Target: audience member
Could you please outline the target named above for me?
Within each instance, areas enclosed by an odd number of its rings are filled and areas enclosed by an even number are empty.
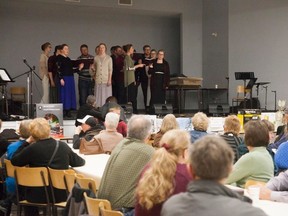
[[[76,120],[79,119],[81,119],[85,117],[86,115],[90,115],[97,119],[99,123],[101,123],[103,119],[100,111],[95,108],[96,103],[96,99],[94,95],[89,95],[86,100],[86,103],[79,108],[77,112],[75,124],[76,127],[82,124]]]
[[[73,148],[75,149],[79,149],[80,147],[81,139],[86,139],[84,140],[89,141],[103,129],[102,127],[93,116],[87,115],[82,119],[77,119],[78,122],[82,124],[80,125],[75,128],[75,132],[73,136]]]
[[[191,120],[192,120],[193,129],[194,130],[190,131],[191,138],[191,142],[193,143],[198,139],[208,134],[207,131],[209,124],[209,119],[206,114],[202,112],[198,112],[193,116]]]
[[[275,137],[275,127],[273,123],[268,120],[264,119],[261,121],[267,126],[269,133],[269,144],[274,143]]]
[[[276,174],[282,170],[283,169],[279,169],[276,164],[274,159],[275,153],[270,147],[271,144],[274,143],[275,137],[275,127],[273,123],[267,120],[263,119],[262,122],[267,126],[269,133],[269,143],[266,149],[267,149],[271,156],[274,163],[274,174]]]
[[[172,129],[164,134],[160,142],[161,149],[156,150],[151,160],[142,172],[141,177],[136,190],[137,202],[135,209],[136,216],[160,216],[161,209],[164,202],[166,200],[171,196],[178,193],[186,191],[186,188],[189,182],[192,178],[187,169],[187,149],[190,143],[190,136],[188,132],[178,129]]]
[[[231,147],[234,153],[234,164],[240,157],[240,156],[238,148],[243,141],[243,139],[242,138],[238,136],[240,131],[241,126],[239,118],[235,115],[229,115],[229,116],[225,118],[224,126],[224,134],[220,136],[231,146]]]
[[[7,148],[9,146],[10,142],[8,142],[8,140],[1,135],[0,136],[0,158],[5,152],[6,154]],[[2,126],[2,121],[0,118],[0,130]]]
[[[123,135],[119,133],[118,133],[116,129],[119,122],[119,115],[115,113],[111,112],[106,114],[104,125],[105,125],[105,130],[100,131],[100,133],[94,136],[94,139],[101,143],[105,152],[112,152],[112,151],[119,142],[123,139]]]
[[[122,134],[123,137],[126,137],[127,135],[127,126],[126,122],[122,120],[119,118],[119,122],[116,129],[118,133]],[[116,106],[109,109],[109,112],[112,112],[118,114],[119,116],[120,118],[121,113],[121,108],[123,108],[119,105],[117,106],[116,104]]]
[[[92,89],[94,85],[91,76],[89,72],[90,64],[89,65],[89,60],[94,59],[94,57],[93,56],[89,54],[88,47],[85,43],[80,46],[80,50],[81,54],[78,58],[79,60],[83,59],[84,60],[88,60],[86,63],[85,61],[83,68],[78,73],[79,76],[78,81],[79,100],[79,104],[80,106],[84,105],[88,96],[89,95],[93,94]]]
[[[66,143],[61,141],[57,141],[49,137],[50,133],[50,126],[47,121],[43,118],[35,118],[29,125],[30,134],[36,142],[32,144],[23,143],[14,154],[11,161],[14,166],[24,166],[28,165],[31,167],[45,167],[47,166],[54,169],[68,169],[70,165],[72,167],[82,166],[85,164],[85,160],[80,157],[75,153],[72,150]],[[44,188],[26,188],[25,198],[29,201],[38,203],[45,202],[45,193],[43,193]],[[66,201],[66,191],[60,190],[55,193],[56,197],[56,202]],[[27,208],[25,214],[26,215],[34,215],[36,210],[32,208]],[[57,150],[51,162],[50,161],[55,149]]]
[[[282,143],[279,147],[277,151],[274,156],[274,160],[276,168],[278,173],[284,171],[288,169],[288,141],[283,143]]]
[[[60,82],[58,72],[58,67],[56,63],[57,61],[57,57],[61,52],[61,45],[57,45],[56,47],[55,45],[54,55],[50,56],[48,60],[48,72],[50,84],[49,98],[49,102],[52,103],[59,103],[60,99]]]
[[[106,100],[105,103],[100,109],[102,117],[102,119],[105,119],[106,114],[108,113],[110,109],[116,107],[120,106],[121,111],[120,112],[120,120],[126,121],[126,119],[125,115],[124,110],[118,103],[117,98],[113,96],[109,96]]]
[[[135,203],[135,191],[140,174],[145,165],[150,161],[154,151],[153,147],[144,142],[148,138],[152,128],[151,121],[143,115],[135,115],[128,121],[128,137],[122,140],[114,149],[107,163],[100,185],[98,193],[98,197],[102,199],[108,199],[111,203],[113,209],[118,209],[124,212],[133,212]]]
[[[160,147],[159,144],[160,141],[163,135],[168,131],[174,129],[178,129],[179,127],[178,123],[174,115],[172,114],[167,114],[163,119],[160,129],[156,134],[154,138],[153,146],[156,147]]]
[[[60,87],[60,95],[61,103],[63,104],[64,116],[65,117],[71,117],[71,110],[76,110],[76,96],[75,89],[74,74],[73,65],[71,59],[68,57],[69,53],[69,48],[67,44],[63,44],[62,46],[61,44],[61,54],[57,56],[57,60],[58,72],[59,77],[61,86]],[[82,70],[82,69],[84,65],[82,62],[77,69]]]
[[[49,103],[49,80],[48,67],[48,63],[49,53],[51,52],[52,46],[51,48],[51,43],[47,42],[41,45],[41,50],[43,51],[40,56],[39,66],[40,76],[41,80],[42,78],[42,83],[43,95],[40,103],[47,104]]]
[[[259,216],[267,215],[261,210],[254,207],[246,201],[252,201],[248,198],[243,197],[223,185],[224,182],[232,168],[234,154],[232,150],[222,138],[210,135],[197,140],[194,144],[190,146],[190,164],[188,168],[194,180],[189,183],[187,188],[187,192],[178,194],[171,197],[164,204],[161,212],[161,216],[189,215],[194,216],[205,216],[214,215],[229,216],[232,214],[235,216],[244,216],[248,215]]]
[[[127,98],[126,97],[127,100],[125,101],[132,103],[133,111],[134,115],[138,113],[137,106],[137,88],[135,76],[135,69],[140,68],[145,66],[145,64],[140,64],[134,65],[134,62],[131,56],[134,52],[134,48],[133,48],[132,44],[128,44],[123,47],[123,48],[126,54],[124,61],[124,85]]]
[[[98,44],[99,49],[99,53],[95,56],[93,65],[90,68],[90,72],[91,76],[95,81],[94,94],[96,98],[96,107],[100,107],[104,105],[106,98],[112,95],[112,69],[113,71],[112,58],[108,55],[106,53],[107,49],[106,44],[102,43]]]
[[[19,126],[19,130],[20,138],[19,140],[15,142],[10,144],[7,149],[6,157],[9,161],[12,158],[15,152],[23,143],[27,142],[28,144],[33,142],[33,139],[29,138],[30,135],[29,126],[32,120],[22,120]],[[3,208],[6,210],[6,214],[9,215],[11,210],[12,203],[16,198],[16,193],[15,195],[16,190],[15,185],[16,185],[15,180],[15,178],[7,176],[5,180],[6,192],[6,199],[1,201],[0,206],[1,204],[2,210]]]
[[[279,202],[283,202],[288,203],[288,170],[284,171],[286,172],[281,172],[278,176],[274,177],[271,179],[269,181],[265,186],[260,188],[260,199],[267,200],[269,200]]]
[[[247,180],[253,180],[265,182],[269,181],[270,178],[274,176],[274,166],[272,158],[266,148],[269,143],[269,132],[267,126],[262,121],[258,120],[250,120],[244,125],[245,137],[245,143],[249,151],[249,152],[241,157],[234,165],[233,170],[226,181],[227,185],[228,184],[236,183],[240,187],[244,188],[245,184]]]
[[[150,89],[151,87],[151,93],[150,108],[152,108],[153,104],[164,104],[166,101],[166,88],[167,90],[169,85],[170,79],[170,70],[168,62],[164,59],[164,50],[159,50],[157,54],[157,59],[153,60],[150,64],[148,73],[151,74],[151,84]]]

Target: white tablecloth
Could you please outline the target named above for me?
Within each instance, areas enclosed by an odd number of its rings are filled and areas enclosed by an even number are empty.
[[[288,214],[288,204],[286,203],[275,202],[266,200],[258,200],[260,201],[253,202],[253,206],[257,207],[261,209],[269,216],[287,216]]]
[[[96,181],[97,185],[96,186],[98,190],[100,184],[103,173],[104,173],[105,167],[110,156],[111,155],[105,154],[87,155],[81,154],[78,152],[80,151],[72,148],[72,150],[76,153],[86,161],[85,165],[81,167],[76,167],[72,168],[76,171],[76,173],[82,174],[88,177],[92,178]],[[72,145],[68,145],[71,147],[72,147]]]

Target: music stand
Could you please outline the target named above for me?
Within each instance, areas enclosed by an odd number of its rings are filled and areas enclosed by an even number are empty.
[[[14,82],[10,76],[6,69],[2,68],[0,68],[0,85],[3,86],[2,89],[2,111],[4,114],[4,104],[5,102],[6,111],[7,116],[8,114],[8,108],[7,91],[7,87],[6,87],[8,82]]]
[[[254,74],[254,72],[235,72],[235,79],[238,80],[243,80],[244,84],[244,102],[243,100],[244,104],[244,110],[246,107],[246,80],[248,80],[255,79]],[[251,88],[251,92],[252,92],[252,88],[255,83],[257,79],[257,77],[253,84]]]

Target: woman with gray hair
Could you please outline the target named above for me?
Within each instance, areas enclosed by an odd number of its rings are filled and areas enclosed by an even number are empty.
[[[93,139],[97,140],[103,147],[105,152],[112,152],[112,151],[114,148],[123,138],[122,134],[121,134],[117,132],[117,128],[119,121],[119,115],[115,113],[111,112],[110,112],[106,114],[106,115],[104,124],[106,129],[101,131],[100,132],[99,134],[95,135]]]
[[[190,131],[191,138],[191,142],[193,143],[198,139],[208,134],[207,131],[209,124],[209,120],[206,114],[202,112],[198,112],[192,117],[192,121],[193,129],[194,130]]]

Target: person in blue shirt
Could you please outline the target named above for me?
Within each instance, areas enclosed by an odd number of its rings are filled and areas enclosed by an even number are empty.
[[[5,159],[11,160],[14,154],[23,143],[30,143],[34,142],[34,140],[30,135],[29,126],[32,120],[24,120],[20,122],[19,130],[20,138],[19,140],[15,142],[10,144],[7,149],[6,155]],[[0,209],[5,212],[9,214],[8,212],[10,212],[12,203],[15,198],[16,194],[16,185],[15,178],[11,177],[6,177],[5,182],[6,186],[6,190],[7,196],[5,200],[1,200],[0,203]]]

